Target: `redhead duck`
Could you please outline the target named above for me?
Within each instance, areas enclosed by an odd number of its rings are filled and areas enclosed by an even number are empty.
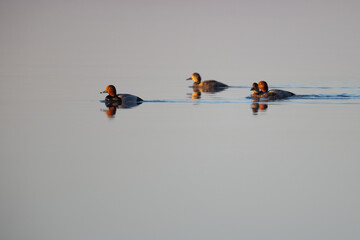
[[[271,100],[287,98],[295,95],[294,93],[287,91],[276,89],[268,90],[268,86],[266,82],[265,81],[261,81],[258,83],[258,87],[261,91],[261,93],[259,97],[264,98],[273,99]]]
[[[202,82],[201,79],[201,77],[199,73],[193,73],[190,78],[186,79],[187,80],[194,80],[193,86],[194,90],[195,88],[200,90],[202,92],[215,92],[223,90],[223,89],[228,87],[229,86],[225,84],[214,80],[207,80]]]
[[[108,104],[126,107],[132,106],[139,104],[143,101],[142,99],[136,96],[129,94],[117,94],[116,92],[116,88],[112,85],[108,85],[105,91],[99,93],[108,93],[109,95],[105,97],[105,103],[109,103]]]

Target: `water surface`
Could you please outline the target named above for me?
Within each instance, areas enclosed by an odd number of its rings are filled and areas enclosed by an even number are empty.
[[[119,3],[90,1],[85,5],[79,3],[3,1],[0,8],[0,87],[0,239],[273,239],[359,239],[360,200],[358,159],[360,106],[359,61],[358,2],[348,1],[302,3],[227,1],[223,3],[197,1],[176,3],[157,1],[149,3],[123,1]],[[141,105],[128,109],[117,109],[111,117],[106,114],[108,109],[102,101],[106,96],[99,94],[109,84],[114,84],[120,93],[136,94],[145,100]],[[252,82],[266,80],[271,87],[293,91],[298,96],[282,101],[254,101],[249,97]],[[215,79],[232,86],[222,92],[195,94],[186,79],[197,70],[204,79]]]

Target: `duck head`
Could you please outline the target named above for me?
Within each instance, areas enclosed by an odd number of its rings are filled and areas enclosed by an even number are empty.
[[[194,80],[194,82],[199,84],[200,82],[201,84],[201,78],[200,74],[196,73],[193,73],[191,77],[185,80]]]
[[[255,82],[252,84],[251,92],[252,90],[254,94],[259,94],[260,91],[259,88],[258,84]]]
[[[110,96],[115,97],[116,95],[116,89],[113,85],[109,85],[107,86],[105,91],[99,93],[108,93]]]
[[[258,86],[263,93],[269,92],[268,91],[268,86],[266,82],[264,81],[260,81],[258,84]]]

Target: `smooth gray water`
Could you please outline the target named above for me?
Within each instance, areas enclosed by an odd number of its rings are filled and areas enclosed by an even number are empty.
[[[280,1],[200,1],[182,2],[154,1],[150,2],[124,1],[53,2],[49,1],[0,1],[0,239],[285,239],[360,239],[359,147],[360,91],[358,1],[319,1],[291,3]],[[136,94],[147,101],[131,109],[117,109],[113,117],[108,117],[103,95],[99,94],[109,84],[114,84],[119,92]],[[271,87],[293,91],[297,96],[283,101],[255,102],[249,98],[252,81],[267,80]],[[202,93],[199,99],[194,99],[190,81],[184,81],[196,70],[206,79],[216,79],[228,84],[230,88],[214,94]]]

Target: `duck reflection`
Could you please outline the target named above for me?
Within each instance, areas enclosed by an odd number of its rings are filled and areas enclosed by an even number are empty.
[[[253,115],[257,115],[260,109],[260,111],[266,111],[268,107],[268,105],[264,103],[260,103],[256,101],[259,101],[259,99],[255,100],[257,99],[253,99],[254,103],[252,103],[251,107]],[[262,99],[261,102],[263,101]]]
[[[103,112],[105,112],[108,118],[114,118],[116,113],[116,107],[110,107],[106,110],[107,109],[102,109]]]
[[[112,118],[114,118],[116,113],[117,109],[128,109],[133,108],[138,106],[143,103],[141,102],[133,102],[129,103],[129,102],[120,103],[116,102],[117,103],[109,102],[105,102],[105,107],[106,105],[107,109],[102,109],[102,111],[106,113],[107,117]]]
[[[200,99],[201,97],[201,91],[194,89],[193,88],[193,93],[191,94],[191,98],[194,99]]]
[[[193,93],[188,93],[186,94],[190,97],[188,98],[195,99],[201,99],[202,93],[203,93],[206,92],[204,93],[214,94],[218,92],[224,91],[226,89],[211,89],[211,91],[208,91],[200,88],[200,89],[196,87],[193,87]]]

